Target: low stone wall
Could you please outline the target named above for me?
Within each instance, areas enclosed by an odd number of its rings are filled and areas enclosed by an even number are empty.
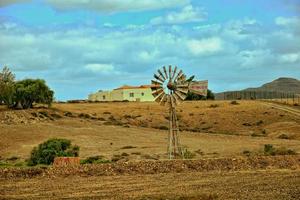
[[[300,155],[296,155],[294,156],[259,156],[247,157],[225,158],[212,159],[190,160],[168,160],[150,161],[128,162],[121,162],[105,164],[90,164],[70,166],[37,168],[0,168],[0,179],[11,178],[30,178],[40,176],[63,176],[61,177],[74,175],[79,176],[103,176],[126,175],[146,174],[169,173],[201,172],[218,171],[238,171],[257,170],[280,169],[300,170]]]

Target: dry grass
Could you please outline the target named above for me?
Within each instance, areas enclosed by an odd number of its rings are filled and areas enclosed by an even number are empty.
[[[89,104],[55,104],[51,110],[39,109],[34,109],[26,111],[10,111],[0,106],[0,159],[15,158],[22,161],[28,157],[33,147],[50,138],[56,137],[70,139],[72,143],[80,146],[80,157],[85,158],[97,155],[103,155],[105,159],[110,159],[118,156],[130,161],[154,159],[162,160],[166,158],[167,131],[158,128],[168,126],[166,108],[153,103],[93,103]],[[294,199],[300,196],[300,173],[299,169],[272,170],[272,166],[267,171],[241,170],[230,172],[184,172],[180,173],[101,176],[94,175],[90,176],[78,175],[47,177],[4,179],[0,179],[0,199],[47,199],[51,198],[78,199],[202,199]],[[204,102],[186,102],[177,108],[177,113],[180,119],[181,129],[181,142],[191,152],[195,153],[195,159],[202,158],[224,158],[242,156],[244,157],[262,153],[265,144],[272,144],[275,148],[285,147],[300,152],[300,117],[257,101],[239,101],[236,106],[227,101],[206,101]],[[285,133],[289,138],[284,140],[278,137]],[[46,111],[49,118],[42,114]]]
[[[33,147],[46,140],[53,137],[66,138],[72,140],[73,144],[81,146],[80,157],[87,157],[97,155],[103,155],[108,159],[117,154],[128,153],[127,159],[134,160],[139,160],[152,157],[161,159],[165,158],[167,139],[167,131],[158,129],[137,127],[147,123],[149,127],[167,125],[167,121],[163,114],[165,108],[152,103],[99,103],[97,104],[58,104],[54,105],[54,111],[65,117],[54,120],[40,121],[26,124],[20,123],[8,125],[0,123],[0,156],[6,158],[13,156],[17,156],[23,159],[27,158]],[[192,153],[200,149],[204,154],[196,154],[196,158],[217,157],[221,157],[241,155],[244,150],[253,152],[257,152],[261,150],[264,144],[273,144],[274,146],[287,147],[300,152],[300,140],[293,140],[281,139],[277,137],[282,133],[287,133],[292,132],[296,139],[299,135],[299,118],[283,111],[277,110],[260,103],[252,101],[246,102],[241,101],[238,105],[231,105],[229,101],[220,101],[208,102],[187,102],[178,107],[178,113],[181,117],[180,124],[193,129],[196,127],[202,127],[201,133],[194,133],[185,131],[181,133],[181,141]],[[74,117],[67,117],[62,113],[68,113],[65,111],[71,112],[73,116],[78,116],[81,112],[93,117],[86,118]],[[120,121],[128,126],[115,126],[115,123]],[[253,137],[256,132],[261,135],[266,135],[270,137]],[[220,105],[215,108],[210,108],[211,103]],[[137,148],[124,149],[124,146],[132,146]],[[25,111],[10,111],[18,114]],[[105,117],[105,122],[97,119]],[[111,125],[103,125],[107,122],[112,122]],[[202,132],[208,132],[212,129],[214,134]],[[250,126],[242,125],[246,123],[250,124]],[[212,127],[206,130],[205,127]],[[190,113],[195,113],[191,117]],[[134,152],[139,154],[131,154]]]
[[[282,111],[263,104],[258,101],[238,101],[238,105],[233,105],[228,101],[201,101],[199,102],[185,102],[179,106],[178,105],[177,114],[180,119],[180,128],[187,131],[213,133],[219,133],[241,135],[251,135],[254,133],[261,136],[265,126],[268,126],[274,123],[285,122],[295,122],[300,125],[300,117]],[[168,115],[167,108],[160,106],[155,103],[102,103],[80,104],[60,104],[54,105],[54,107],[63,110],[67,110],[76,113],[86,113],[109,120],[109,117],[113,117],[114,120],[124,125],[128,125],[155,128],[164,127],[168,127]],[[245,126],[242,124],[249,124],[249,126]],[[104,113],[111,113],[109,114],[102,114]],[[300,136],[300,129],[298,133]]]

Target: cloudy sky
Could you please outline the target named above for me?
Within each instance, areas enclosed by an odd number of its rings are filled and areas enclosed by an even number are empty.
[[[102,89],[112,89],[124,84],[134,85],[149,84],[153,73],[158,68],[164,65],[176,65],[183,69],[187,75],[195,75],[198,80],[209,79],[209,87],[215,92],[253,87],[280,77],[292,77],[300,79],[300,0],[163,0],[13,0],[0,0],[0,66],[9,66],[19,79],[26,78],[44,78],[55,92],[56,99],[60,100],[86,98],[89,93]]]

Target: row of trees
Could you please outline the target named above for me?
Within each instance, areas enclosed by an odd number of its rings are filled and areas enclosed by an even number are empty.
[[[15,80],[15,76],[8,67],[4,67],[0,73],[0,103],[4,103],[6,105],[10,108],[14,108],[25,109],[32,108],[34,103],[40,103],[44,104],[51,105],[54,98],[54,92],[47,86],[45,81],[41,79],[26,79],[18,81]]]

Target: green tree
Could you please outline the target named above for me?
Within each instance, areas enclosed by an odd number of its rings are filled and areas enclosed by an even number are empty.
[[[15,106],[21,106],[21,108],[26,109],[33,107],[33,103],[40,103],[47,104],[50,106],[53,100],[53,97],[54,93],[46,84],[44,80],[38,79],[27,79],[16,82],[15,87]]]
[[[75,145],[73,146],[71,145],[71,141],[66,139],[61,139],[53,138],[55,139],[50,139],[43,143],[38,145],[38,147],[34,147],[34,149],[32,150],[30,158],[28,162],[28,165],[33,166],[39,164],[46,164],[48,165],[53,163],[55,157],[78,157],[79,155],[79,146]]]
[[[8,107],[12,107],[14,103],[15,85],[15,75],[11,72],[9,68],[5,66],[0,73],[0,103],[2,102],[8,106]]]
[[[200,95],[190,92],[187,93],[186,101],[187,100],[192,100],[190,101],[195,100],[214,100],[215,98],[215,97],[212,91],[208,89],[207,94],[207,96]]]

